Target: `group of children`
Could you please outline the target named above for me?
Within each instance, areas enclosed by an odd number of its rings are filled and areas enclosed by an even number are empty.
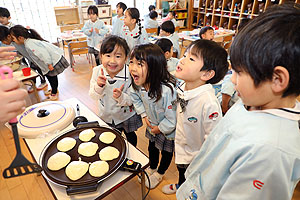
[[[165,38],[158,40],[156,44],[149,43],[145,32],[140,23],[139,14],[137,8],[129,8],[125,11],[123,31],[120,36],[112,35],[103,39],[99,54],[102,64],[94,68],[90,84],[89,95],[99,102],[99,117],[110,125],[124,132],[129,142],[135,146],[138,144],[135,132],[142,124],[142,118],[147,126],[145,135],[149,140],[148,146],[150,166],[146,171],[150,178],[150,182],[144,182],[148,188],[154,188],[161,182],[166,171],[170,165],[175,151],[175,162],[179,175],[178,182],[162,187],[162,191],[167,194],[177,193],[177,199],[291,199],[294,189],[300,178],[300,137],[299,132],[300,104],[296,99],[300,92],[300,41],[300,5],[288,4],[276,5],[251,21],[236,35],[230,50],[230,58],[233,71],[231,79],[241,100],[231,107],[224,117],[212,85],[222,80],[228,71],[227,51],[210,39],[197,40],[191,43],[176,66],[175,77],[168,71],[168,60],[173,47]],[[13,28],[10,33],[15,43],[24,46],[30,37],[17,34]],[[87,34],[94,32],[101,36],[101,29],[86,25]],[[44,40],[32,39],[36,42],[43,44]],[[96,10],[90,10],[89,15],[96,14]],[[118,4],[121,9],[125,8],[122,4]]]
[[[58,99],[58,79],[57,75],[63,72],[69,65],[68,61],[64,58],[63,50],[56,46],[43,39],[34,29],[26,28],[21,25],[13,25],[9,20],[11,19],[8,9],[0,7],[0,12],[1,24],[0,29],[0,40],[2,44],[7,45],[13,45],[19,54],[26,58],[31,68],[37,71],[41,78],[41,84],[37,89],[44,89],[48,84],[46,83],[45,76],[50,83],[51,89],[44,92],[47,97],[46,101],[49,100],[53,101]]]

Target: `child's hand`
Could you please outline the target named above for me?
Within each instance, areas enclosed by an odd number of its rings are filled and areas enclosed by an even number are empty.
[[[157,127],[159,126],[152,126],[151,131],[151,132],[155,134],[159,134],[160,132],[159,128]]]
[[[146,117],[144,118],[147,125],[149,127],[152,129],[152,126],[148,119],[148,117]]]
[[[93,28],[92,27],[89,31],[89,32],[93,32]]]
[[[26,103],[24,99],[28,94],[26,90],[18,88],[20,87],[20,86],[19,82],[13,79],[7,79],[3,80],[0,80],[0,103],[1,101],[0,108],[1,112],[0,113],[0,124],[4,123],[13,118],[24,111]]]
[[[119,88],[114,88],[113,91],[113,98],[116,99],[117,99],[121,96],[123,88],[124,88],[124,84]]]
[[[95,31],[98,35],[99,33],[99,29],[95,28]]]
[[[49,63],[48,68],[50,71],[54,70],[54,68],[52,64],[50,64]]]
[[[104,72],[102,68],[101,69],[101,73],[98,77],[97,79],[97,83],[99,87],[104,87],[106,84],[106,77],[104,76]]]

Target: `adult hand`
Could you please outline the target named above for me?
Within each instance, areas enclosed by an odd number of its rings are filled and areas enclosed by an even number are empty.
[[[119,88],[114,88],[113,91],[113,98],[116,99],[117,99],[121,96],[123,88],[124,88],[124,84]]]
[[[104,87],[106,84],[106,77],[104,76],[104,72],[102,68],[101,67],[101,72],[97,79],[97,83],[99,87]]]
[[[13,79],[6,79],[4,80],[0,80],[0,111],[1,109],[0,116],[0,122],[1,124],[6,122],[15,117],[24,111],[26,103],[24,99],[28,94],[26,90],[22,89],[20,89],[20,85],[18,81]]]
[[[1,60],[5,60],[5,59],[7,60],[12,59],[18,54],[15,52],[11,52],[16,49],[14,48],[16,47],[10,46],[6,47],[0,47],[0,58]]]

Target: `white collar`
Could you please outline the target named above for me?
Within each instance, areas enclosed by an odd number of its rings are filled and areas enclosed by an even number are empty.
[[[120,80],[124,81],[124,80],[126,81],[130,79],[129,73],[128,66],[125,64],[122,70],[112,78],[110,76],[107,72],[103,65],[102,66],[104,72],[104,76],[109,80]]]
[[[194,89],[186,91],[184,90],[185,86],[185,82],[183,82],[178,88],[177,90],[179,97],[185,99],[183,100],[188,100],[193,98],[201,94],[202,93],[206,92],[210,90],[214,91],[213,90],[213,88],[211,84],[205,84]]]

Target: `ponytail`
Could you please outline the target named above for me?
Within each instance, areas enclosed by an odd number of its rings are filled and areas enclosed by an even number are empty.
[[[136,38],[140,37],[140,36],[142,32],[141,20],[139,18],[137,21],[137,25],[139,26],[139,30],[138,35],[137,35],[132,38]]]
[[[32,38],[30,39],[35,39],[43,41],[47,41],[43,39],[34,29],[30,29],[30,28],[28,29],[24,27],[21,25],[16,25],[11,28],[10,29],[10,33],[16,37],[16,38],[21,37],[19,36],[26,38],[24,39]]]

